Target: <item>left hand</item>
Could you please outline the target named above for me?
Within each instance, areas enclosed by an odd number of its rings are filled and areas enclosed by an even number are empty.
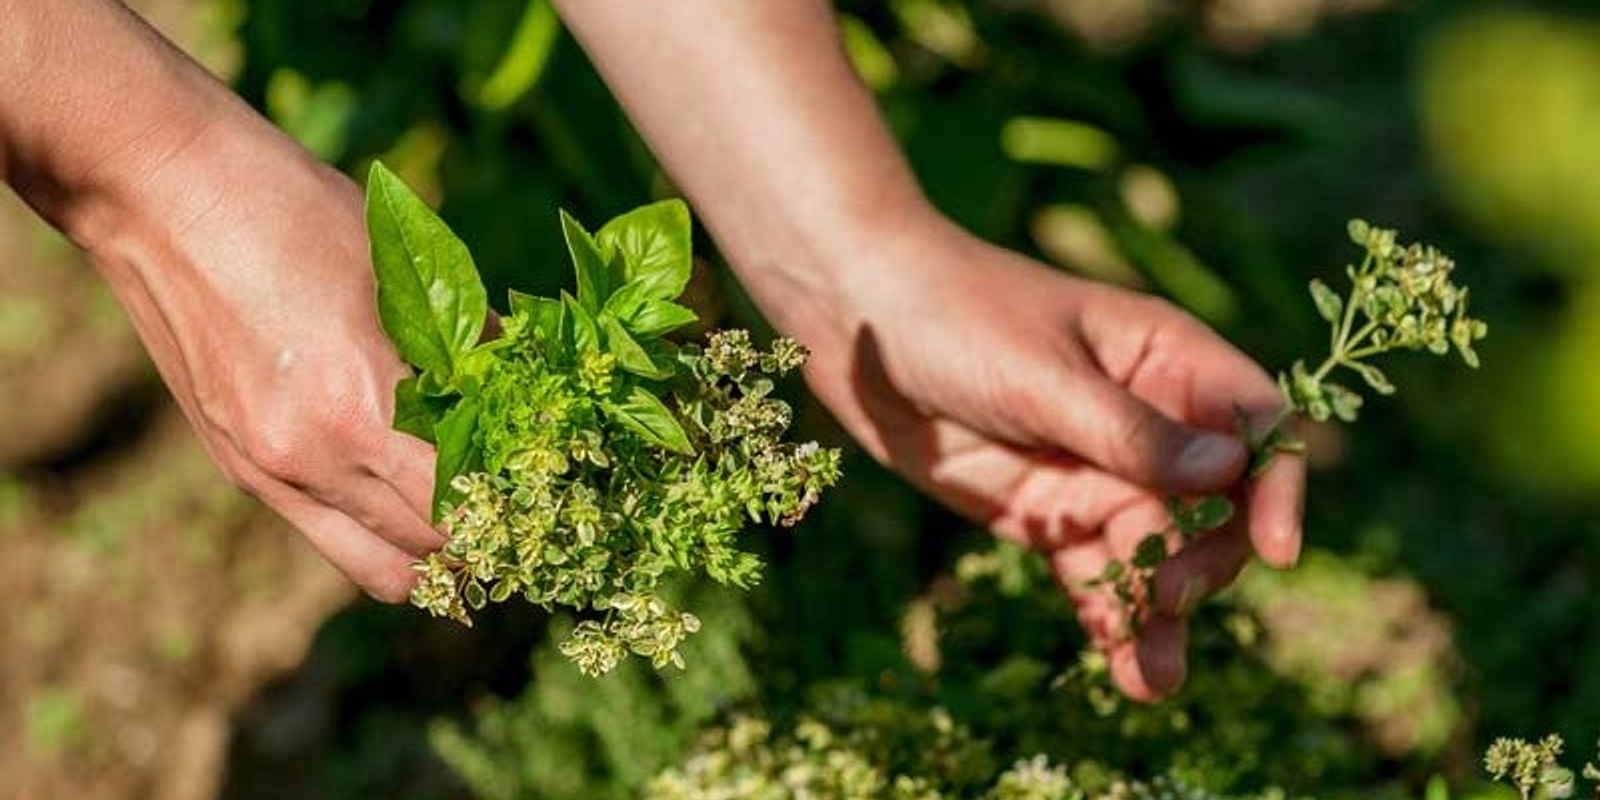
[[[973,238],[942,220],[913,223],[857,252],[843,285],[810,302],[753,289],[775,321],[814,350],[806,377],[816,393],[873,455],[952,508],[988,526],[994,533],[1045,552],[1093,640],[1109,654],[1114,680],[1131,697],[1148,700],[1173,691],[1185,678],[1186,617],[1200,599],[1232,582],[1254,549],[1271,565],[1290,566],[1298,556],[1304,466],[1299,458],[1279,458],[1265,474],[1240,487],[1249,456],[1246,445],[1234,432],[1236,407],[1267,423],[1283,405],[1277,386],[1257,365],[1193,317],[1156,298],[1085,281]],[[1104,590],[1086,588],[1111,559],[1128,560],[1140,539],[1169,525],[1164,497],[1233,491],[1240,512],[1227,527],[1185,544],[1155,574],[1152,606],[1132,638],[1122,606]]]

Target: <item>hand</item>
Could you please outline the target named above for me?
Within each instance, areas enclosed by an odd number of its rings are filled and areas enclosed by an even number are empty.
[[[346,178],[320,163],[231,101],[218,111],[219,120],[184,134],[182,146],[140,165],[141,179],[78,222],[78,237],[107,276],[170,388],[213,459],[236,485],[255,495],[295,525],[319,552],[375,598],[390,602],[406,599],[414,580],[411,562],[445,541],[429,523],[433,451],[425,442],[390,430],[394,384],[408,373],[378,326],[360,190]]]
[[[1115,682],[1132,698],[1151,699],[1174,690],[1185,679],[1186,616],[1200,599],[1232,582],[1253,550],[1274,566],[1293,565],[1299,549],[1304,464],[1297,458],[1281,457],[1240,495],[1235,523],[1187,545],[1159,568],[1154,579],[1154,605],[1133,639],[1120,604],[1105,591],[1085,588],[1110,559],[1128,560],[1140,539],[1169,525],[1163,497],[1229,491],[1241,480],[1248,461],[1247,446],[1234,433],[1236,407],[1267,425],[1283,405],[1277,386],[1258,366],[1194,318],[1159,299],[1077,279],[975,239],[940,220],[924,220],[851,251],[859,255],[838,295],[800,308],[793,303],[774,314],[815,351],[807,374],[813,389],[875,457],[945,503],[1007,537],[1045,552],[1095,643],[1107,650]]]

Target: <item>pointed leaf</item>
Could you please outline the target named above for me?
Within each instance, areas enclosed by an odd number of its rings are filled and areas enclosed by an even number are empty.
[[[608,314],[603,314],[598,320],[606,351],[616,357],[618,366],[629,372],[648,378],[660,380],[671,376],[671,370],[663,370],[628,332],[616,318]]]
[[[598,328],[593,315],[588,312],[579,301],[564,291],[561,296],[564,307],[562,341],[570,344],[572,352],[578,353],[598,350],[600,342]]]
[[[1158,566],[1166,560],[1168,556],[1166,541],[1161,533],[1152,533],[1145,537],[1137,546],[1131,562],[1135,568],[1144,569],[1152,569]]]
[[[624,259],[624,277],[628,282],[639,281],[647,288],[646,297],[662,300],[674,300],[681,295],[688,282],[692,268],[691,227],[689,212],[683,201],[674,199],[656,203],[636,209],[611,220],[596,235],[595,240],[601,248],[621,254]]]
[[[476,432],[480,414],[477,399],[466,398],[445,414],[434,430],[439,453],[436,460],[432,511],[434,524],[440,522],[444,505],[458,500],[458,494],[450,485],[454,477],[470,473],[482,467],[482,454],[476,442]]]
[[[524,318],[535,339],[546,355],[564,358],[570,354],[563,347],[562,331],[565,318],[565,307],[563,301],[511,291],[509,297],[512,314]]]
[[[670,301],[660,300],[648,300],[632,317],[625,320],[625,324],[638,337],[651,337],[660,336],[697,321],[699,316],[689,308]]]
[[[487,296],[466,246],[451,232],[444,222],[393,173],[380,162],[374,162],[368,177],[366,215],[377,286],[377,301],[381,324],[405,360],[424,371],[438,372],[442,378],[453,378],[456,359],[478,343],[488,312]]]
[[[618,285],[613,279],[608,253],[573,217],[563,210],[560,215],[563,232],[576,275],[577,299],[590,314],[598,313]]]
[[[430,442],[434,442],[434,428],[455,400],[429,397],[420,390],[418,377],[409,377],[398,382],[395,388],[395,408],[392,428]]]
[[[654,444],[683,455],[694,455],[694,450],[685,433],[669,409],[653,393],[641,386],[635,386],[629,396],[621,403],[602,403],[602,408],[611,419],[627,427]]]

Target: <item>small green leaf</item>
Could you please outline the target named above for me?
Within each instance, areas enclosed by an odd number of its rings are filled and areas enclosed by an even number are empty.
[[[608,254],[597,242],[573,217],[563,210],[560,215],[564,236],[576,272],[577,298],[585,310],[593,314],[597,314],[620,284],[614,280]]]
[[[1305,444],[1280,427],[1272,430],[1258,443],[1252,449],[1252,457],[1248,475],[1253,478],[1263,474],[1279,454],[1302,455],[1305,451]]]
[[[438,446],[433,497],[433,523],[440,523],[444,506],[456,499],[456,493],[450,484],[454,477],[472,472],[481,467],[482,454],[476,441],[479,412],[478,401],[472,398],[465,398],[447,413],[435,427],[435,439]]]
[[[1368,246],[1371,239],[1371,228],[1369,224],[1363,220],[1359,219],[1351,219],[1347,225],[1347,232],[1351,242],[1364,248]]]
[[[487,296],[467,248],[420,198],[380,162],[374,162],[368,177],[366,215],[377,286],[377,302],[381,324],[405,360],[423,371],[437,372],[441,379],[453,379],[456,359],[477,344],[488,314]]]
[[[481,583],[474,579],[470,579],[463,588],[463,599],[469,607],[475,610],[481,610],[486,604],[488,596]]]
[[[621,403],[603,403],[602,408],[611,419],[634,431],[650,442],[682,455],[694,455],[694,450],[682,428],[667,407],[653,393],[641,386],[634,386],[629,396]]]
[[[1166,560],[1168,556],[1167,545],[1164,537],[1160,532],[1150,534],[1138,543],[1131,562],[1134,567],[1140,569],[1152,569],[1158,566]]]
[[[1364,399],[1358,394],[1341,385],[1325,382],[1322,387],[1327,398],[1327,403],[1334,416],[1345,422],[1355,422]]]
[[[638,311],[624,321],[627,326],[637,337],[653,337],[662,335],[697,321],[698,317],[694,311],[686,307],[670,301],[653,299],[646,301]]]
[[[1391,395],[1395,393],[1396,389],[1383,372],[1375,366],[1362,362],[1356,361],[1347,364],[1350,368],[1358,373],[1371,388],[1383,395]]]
[[[571,354],[563,346],[562,330],[565,319],[565,304],[560,300],[524,294],[512,290],[509,295],[510,305],[513,315],[524,317],[541,349],[548,355],[563,357]]]
[[[1320,280],[1311,280],[1310,285],[1310,290],[1319,314],[1329,323],[1340,323],[1344,307],[1343,300],[1339,295]]]
[[[645,286],[647,298],[663,300],[675,300],[681,295],[688,282],[692,269],[692,250],[690,217],[686,204],[674,198],[636,209],[613,219],[600,229],[594,239],[601,249],[623,255],[623,277],[628,282],[639,281]]]
[[[599,349],[600,341],[598,327],[595,319],[580,302],[569,294],[563,292],[561,296],[565,312],[562,323],[563,327],[561,341],[570,344],[571,351],[577,353],[593,351]]]
[[[1231,520],[1235,512],[1234,504],[1225,497],[1218,495],[1213,495],[1200,498],[1190,509],[1190,514],[1195,527],[1201,530],[1210,531],[1221,527]]]
[[[608,314],[603,314],[598,321],[607,352],[616,357],[618,366],[629,372],[648,378],[660,380],[670,377],[672,373],[670,367],[665,370],[653,360],[647,351],[636,341],[616,318]]]
[[[610,296],[602,308],[602,312],[611,314],[622,320],[626,320],[638,311],[648,299],[649,288],[645,283],[636,280],[625,283]]]
[[[434,428],[455,400],[429,397],[420,390],[418,377],[410,377],[400,381],[395,388],[395,408],[393,426],[395,430],[410,434],[430,443],[434,442]]]

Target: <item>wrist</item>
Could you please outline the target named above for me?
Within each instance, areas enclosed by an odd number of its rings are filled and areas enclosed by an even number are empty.
[[[889,254],[922,249],[929,240],[962,233],[927,202],[914,187],[891,200],[882,192],[862,193],[839,197],[829,202],[808,201],[797,204],[792,213],[784,213],[747,247],[725,241],[713,223],[713,230],[746,290],[776,328],[816,349],[835,339],[851,339],[869,314],[868,302],[878,293],[891,292],[915,276],[907,274],[917,268],[915,260]]]

